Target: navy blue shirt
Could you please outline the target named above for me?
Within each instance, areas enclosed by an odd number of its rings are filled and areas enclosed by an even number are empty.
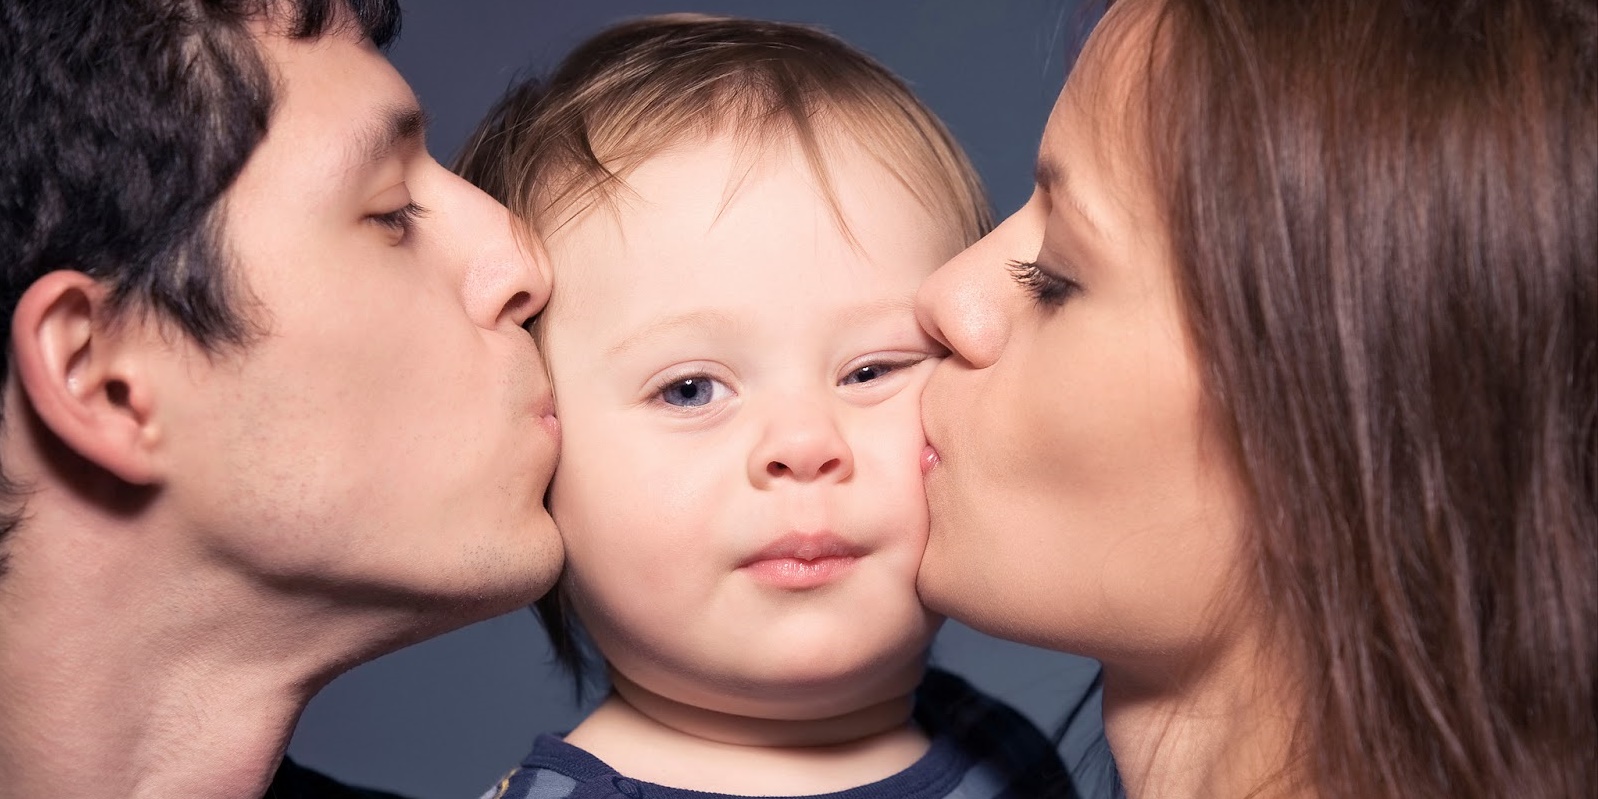
[[[963,680],[946,672],[931,670],[916,693],[915,721],[931,738],[931,747],[919,760],[903,771],[871,784],[825,795],[825,799],[1020,799],[1024,797],[1058,797],[1076,799],[1077,794],[1053,746],[1029,721],[1003,703],[980,693]],[[724,795],[662,786],[628,778],[593,756],[556,736],[542,735],[523,762],[486,795],[483,799],[710,799]]]

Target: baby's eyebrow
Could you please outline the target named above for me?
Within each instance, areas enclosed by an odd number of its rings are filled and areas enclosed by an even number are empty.
[[[682,330],[734,329],[747,325],[747,319],[717,309],[699,309],[665,316],[650,322],[607,350],[606,356],[612,358],[618,357],[652,339],[657,339]],[[839,324],[852,320],[866,319],[895,315],[905,315],[913,320],[915,309],[915,293],[911,293],[878,298],[846,306],[834,314],[834,321]]]
[[[839,315],[843,319],[880,316],[898,314],[914,314],[916,306],[915,292],[906,294],[884,297],[849,306],[842,310]]]
[[[734,317],[724,312],[711,309],[702,309],[663,317],[649,323],[607,350],[608,357],[617,357],[649,340],[662,337],[669,333],[686,328],[697,328],[702,329],[719,327],[730,328],[739,324]]]

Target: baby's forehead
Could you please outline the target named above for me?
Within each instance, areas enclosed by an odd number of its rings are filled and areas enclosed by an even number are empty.
[[[733,129],[664,144],[647,157],[614,164],[610,178],[564,206],[548,209],[536,222],[554,251],[572,247],[623,249],[653,235],[695,236],[707,240],[736,240],[741,226],[755,225],[770,228],[804,228],[819,245],[842,241],[855,248],[915,246],[907,236],[955,253],[965,245],[960,229],[917,197],[896,165],[855,137],[832,132],[808,142],[791,133],[771,132],[759,136]]]
[[[548,244],[555,271],[555,295],[548,315],[557,325],[570,318],[587,328],[601,309],[614,317],[607,327],[674,312],[719,311],[740,315],[751,308],[853,319],[851,308],[896,309],[907,318],[920,283],[961,246],[889,171],[868,154],[836,151],[832,197],[826,196],[803,154],[792,148],[771,147],[755,150],[725,139],[672,148],[632,169],[615,200],[581,211],[549,234]]]
[[[894,172],[872,154],[845,142],[828,148],[822,158],[814,159],[793,142],[773,141],[755,143],[724,136],[713,139],[675,145],[619,174],[611,192],[583,207],[571,208],[546,228],[552,252],[574,248],[637,253],[665,245],[696,242],[710,253],[729,246],[757,253],[776,243],[805,246],[819,257],[837,257],[839,249],[863,250],[866,256],[876,249],[941,247],[952,254],[962,242],[916,199]]]

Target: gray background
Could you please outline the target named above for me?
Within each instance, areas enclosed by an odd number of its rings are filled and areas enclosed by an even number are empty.
[[[828,28],[870,53],[907,79],[960,140],[985,179],[1000,217],[1018,207],[1030,193],[1033,158],[1045,119],[1064,78],[1066,56],[1082,27],[1072,0],[889,0],[746,0],[742,2],[483,0],[404,0],[404,33],[390,55],[434,117],[429,146],[442,161],[451,158],[479,118],[516,76],[551,68],[570,47],[614,20],[669,11],[701,11],[810,22]],[[296,759],[346,780],[426,799],[477,796],[520,759],[538,732],[569,729],[579,717],[570,685],[552,664],[544,635],[530,612],[519,612],[454,633],[363,666],[334,682],[309,706],[288,751]],[[1015,705],[1045,728],[1052,728],[1079,697],[1094,671],[1092,662],[995,640],[950,622],[934,646],[934,660]],[[1069,753],[1084,743],[1074,735],[1064,743]]]

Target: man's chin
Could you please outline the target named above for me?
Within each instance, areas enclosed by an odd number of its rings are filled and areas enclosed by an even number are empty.
[[[432,578],[431,583],[415,585],[415,609],[420,617],[428,618],[424,625],[433,635],[528,607],[553,589],[561,573],[564,555],[563,544],[547,514],[542,520],[526,529],[514,541],[474,547],[453,565],[454,576],[447,578],[443,566],[417,577],[424,579]]]
[[[489,616],[517,610],[532,604],[553,589],[561,574],[565,550],[553,522],[546,513],[514,546],[507,546],[489,563],[482,564],[474,571],[481,580],[477,590],[489,608]]]

